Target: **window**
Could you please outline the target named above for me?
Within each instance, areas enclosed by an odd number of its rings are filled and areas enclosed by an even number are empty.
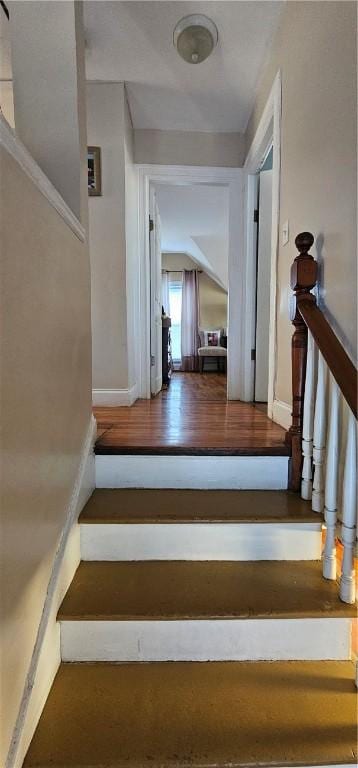
[[[173,362],[181,362],[181,321],[182,299],[182,283],[181,279],[176,280],[170,280],[169,285],[169,313],[172,321],[171,330],[171,336],[172,354]]]

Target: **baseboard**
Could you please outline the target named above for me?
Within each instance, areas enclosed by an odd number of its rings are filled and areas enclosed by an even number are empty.
[[[122,406],[132,406],[138,397],[138,387],[136,383],[133,387],[124,389],[92,389],[92,401],[94,406],[107,406],[111,407]]]
[[[286,403],[282,401],[274,399],[273,403],[272,412],[272,417],[273,421],[277,423],[285,429],[287,430],[291,427],[292,421],[292,407]]]
[[[60,631],[56,619],[59,607],[76,571],[80,561],[80,529],[77,523],[79,514],[95,487],[95,468],[93,448],[96,434],[96,423],[92,416],[83,445],[80,463],[72,494],[66,512],[66,520],[57,549],[49,582],[42,614],[16,723],[5,768],[21,768],[28,748],[61,661],[60,652]]]

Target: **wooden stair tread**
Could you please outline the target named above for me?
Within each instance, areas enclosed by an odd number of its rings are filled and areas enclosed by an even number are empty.
[[[61,664],[24,763],[24,768],[140,768],[144,766],[200,766],[289,765],[356,764],[356,697],[353,665],[349,662],[221,662],[201,663],[185,662],[180,663],[122,664]]]
[[[309,503],[301,499],[299,495],[285,491],[186,490],[118,489],[96,489],[81,513],[80,523],[134,523],[227,522],[259,522],[263,523],[278,522],[306,522],[321,523],[321,516],[313,512]]]
[[[59,615],[60,620],[143,620],[231,618],[259,618],[350,617],[355,615],[355,607],[341,602],[337,595],[337,584],[322,579],[320,562],[274,561],[225,562],[211,561],[140,561],[136,562],[82,562],[60,608]]]

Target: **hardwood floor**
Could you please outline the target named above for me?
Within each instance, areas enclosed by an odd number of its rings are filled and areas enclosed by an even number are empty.
[[[260,407],[247,403],[226,400],[226,375],[211,373],[202,374],[174,373],[169,389],[150,400],[139,400],[131,407],[95,407],[94,412],[98,425],[97,454],[156,454],[269,455],[289,455],[285,443],[285,430],[270,420]]]

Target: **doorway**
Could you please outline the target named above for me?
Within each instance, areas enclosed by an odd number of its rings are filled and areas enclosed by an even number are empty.
[[[140,378],[139,397],[149,398],[159,392],[160,365],[159,322],[159,310],[163,305],[163,300],[159,301],[159,241],[158,232],[162,232],[161,245],[163,251],[163,226],[160,208],[160,191],[166,188],[165,197],[173,189],[195,189],[199,192],[210,187],[226,191],[228,200],[228,213],[227,282],[230,294],[229,298],[228,319],[226,326],[221,328],[222,336],[226,337],[228,365],[227,376],[227,399],[239,399],[239,313],[238,308],[240,304],[239,297],[242,287],[239,279],[242,257],[240,238],[241,230],[241,169],[193,168],[187,167],[139,166],[140,196],[140,231],[141,237],[140,260],[140,300],[138,310],[138,342],[140,349]],[[197,250],[189,254],[194,263],[189,271],[205,272],[197,253],[205,251],[204,237],[201,242],[194,243]],[[173,317],[174,358],[179,358],[178,349],[183,346],[179,339],[179,326],[178,317]],[[172,304],[175,300],[174,293],[179,297],[178,286],[172,280]],[[181,301],[185,300],[185,292],[182,287]],[[213,361],[208,360],[205,365],[209,369]],[[213,278],[208,264],[208,278]],[[177,271],[185,273],[186,267]],[[175,272],[174,266],[167,271]],[[170,256],[175,254],[172,247]],[[218,330],[210,327],[209,331]]]

